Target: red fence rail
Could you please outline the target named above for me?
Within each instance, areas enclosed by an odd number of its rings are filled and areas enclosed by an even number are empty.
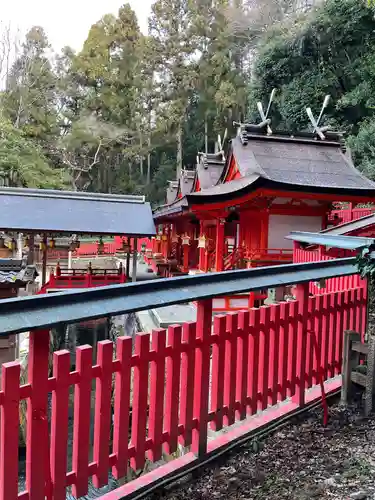
[[[313,282],[310,283],[310,293],[317,295],[346,290],[355,289],[363,286],[363,279],[357,274],[347,276],[343,276],[327,279],[324,284],[324,286],[319,286]],[[306,249],[302,248],[297,244],[295,244],[293,252],[293,263],[314,262],[332,260],[335,258],[334,257],[325,253],[322,245],[312,249]],[[351,256],[354,252],[341,250],[342,256]]]
[[[338,217],[340,221],[340,223],[344,223],[352,221],[373,213],[374,209],[372,206],[367,208],[357,208],[351,209],[333,210],[330,215],[330,220],[334,222],[334,219]]]
[[[70,355],[67,350],[53,353],[53,374],[49,374],[49,334],[47,330],[30,332],[28,384],[20,386],[20,367],[18,363],[7,363],[2,366],[2,390],[0,394],[1,421],[0,426],[0,500],[39,500],[43,497],[65,500],[66,486],[72,486],[74,497],[86,496],[90,476],[97,487],[107,484],[110,467],[116,478],[124,477],[129,467],[138,470],[144,466],[146,457],[153,461],[159,460],[163,450],[169,454],[175,453],[180,443],[202,457],[206,454],[208,426],[217,431],[289,397],[304,405],[305,389],[319,383],[320,373],[327,379],[341,373],[343,332],[346,328],[364,333],[366,320],[366,288],[309,297],[308,283],[296,286],[297,300],[214,318],[212,328],[212,299],[201,300],[198,304],[197,321],[154,331],[150,334],[137,334],[135,338],[122,337],[117,340],[115,356],[113,343],[109,341],[99,342],[96,364],[92,363],[93,351],[90,346],[78,347],[76,353],[76,370],[70,373]],[[18,492],[18,448],[19,402],[27,399],[27,448],[26,491]],[[74,387],[74,422],[72,468],[68,470],[67,458],[69,387]],[[90,446],[91,400],[95,380],[94,443]],[[49,431],[47,405],[48,393],[52,393],[52,411]],[[111,445],[111,398],[114,402],[113,435]],[[320,349],[318,356],[314,356],[312,335]],[[113,373],[116,380],[112,388]]]

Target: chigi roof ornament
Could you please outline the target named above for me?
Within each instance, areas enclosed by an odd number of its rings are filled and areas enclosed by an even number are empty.
[[[237,133],[238,137],[239,136],[242,143],[245,147],[248,143],[248,134],[255,133],[260,133],[268,128],[272,120],[268,119],[258,124],[243,123],[237,122],[233,122],[233,126],[238,126]]]
[[[315,120],[314,116],[310,107],[307,107],[306,110],[308,116],[313,126],[313,132],[317,134],[320,138],[321,139],[325,141],[326,137],[323,132],[327,132],[329,130],[329,126],[320,127],[320,122],[323,116],[324,111],[327,107],[329,103],[330,99],[330,95],[326,95],[324,99],[322,107],[319,116],[317,120]]]
[[[271,93],[270,96],[267,108],[266,113],[264,113],[263,107],[261,102],[259,100],[257,103],[258,112],[259,112],[262,122],[262,123],[267,121],[268,117],[271,107],[273,101],[276,93],[276,89],[274,88]],[[267,126],[267,134],[270,135],[272,134],[272,131],[268,123]]]
[[[272,130],[270,126],[271,122],[270,118],[268,118],[271,108],[272,103],[274,99],[276,93],[276,89],[272,89],[266,111],[265,113],[261,101],[257,102],[257,108],[261,118],[261,123],[257,124],[245,123],[237,122],[233,122],[233,125],[237,127],[237,136],[239,136],[243,145],[248,145],[248,134],[254,133],[258,133],[265,131],[267,135],[272,135]]]
[[[225,164],[225,159],[224,144],[226,140],[227,136],[227,128],[224,133],[223,140],[220,134],[218,136],[218,140],[215,146],[215,152],[213,153],[198,152],[196,160],[197,164],[200,163],[200,159],[202,158],[204,167],[207,169],[209,164],[212,163],[216,164],[221,163]]]

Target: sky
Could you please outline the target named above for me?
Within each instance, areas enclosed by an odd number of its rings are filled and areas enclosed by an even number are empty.
[[[136,13],[142,31],[147,33],[147,20],[153,0],[64,0],[63,2],[55,0],[2,0],[0,10],[0,32],[1,25],[5,26],[10,24],[13,30],[19,30],[24,33],[35,24],[43,27],[54,50],[58,51],[64,46],[69,45],[76,50],[80,50],[91,26],[105,14],[110,13],[116,14],[121,5],[128,2]]]

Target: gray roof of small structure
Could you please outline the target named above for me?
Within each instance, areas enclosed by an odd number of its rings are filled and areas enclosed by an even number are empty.
[[[165,216],[169,216],[177,213],[181,213],[185,207],[189,206],[188,205],[188,201],[187,203],[186,197],[175,200],[173,203],[161,206],[156,208],[153,213],[154,213],[154,217],[156,218],[160,215]]]
[[[196,176],[199,181],[200,186],[201,190],[210,188],[216,185],[220,179],[222,173],[225,166],[225,162],[223,152],[211,154],[209,153],[200,153],[198,156],[198,163],[196,169],[197,174]]]
[[[38,275],[37,269],[33,266],[26,265],[25,261],[22,260],[1,258],[0,261],[0,285],[6,284],[10,284],[19,285],[28,283],[33,281]]]
[[[175,201],[177,195],[178,187],[178,181],[168,181],[167,193],[166,200],[167,204],[169,204]]]
[[[4,230],[44,232],[107,235],[152,236],[156,233],[150,204],[145,202],[144,196],[126,196],[92,193],[16,188],[0,188],[0,201],[1,205],[0,218],[0,230]]]
[[[344,235],[370,226],[375,224],[375,214],[370,214],[365,216],[349,222],[343,223],[333,227],[321,231],[322,234],[339,235]]]
[[[181,173],[179,181],[179,190],[181,193],[182,197],[183,197],[190,193],[192,189],[194,181],[195,173],[195,171],[191,170],[182,170]]]

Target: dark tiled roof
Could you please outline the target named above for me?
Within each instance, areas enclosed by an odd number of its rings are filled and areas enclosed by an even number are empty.
[[[343,153],[339,143],[330,141],[326,142],[302,138],[297,139],[286,137],[248,135],[248,145],[243,145],[239,137],[235,138],[232,142],[232,150],[238,167],[242,176],[257,174],[264,178],[280,183],[291,184],[298,186],[319,188],[323,191],[330,188],[344,190],[354,189],[359,190],[371,190],[375,196],[375,184],[357,171],[348,156]]]
[[[201,190],[202,189],[207,189],[215,186],[218,182],[224,169],[225,163],[224,157],[222,153],[212,154],[207,154],[201,153],[198,157],[197,172],[197,176],[199,180]]]
[[[12,284],[16,285],[25,284],[33,281],[38,275],[35,266],[28,266],[25,262],[21,260],[11,259],[0,259],[0,284]]]
[[[239,195],[244,191],[247,191],[250,187],[250,189],[254,189],[262,183],[262,179],[260,175],[254,174],[246,177],[240,178],[223,184],[219,184],[209,189],[205,189],[199,192],[192,193],[187,196],[188,200],[198,200],[199,198],[212,197],[221,197],[224,195],[230,195],[235,193]],[[216,201],[213,198],[212,201]]]
[[[154,210],[153,214],[155,218],[159,218],[157,217],[171,215],[177,213],[182,212],[184,207],[187,207],[188,203],[187,202],[186,197],[183,197],[170,204],[164,205],[161,206]]]
[[[190,193],[192,189],[194,181],[195,173],[195,171],[189,170],[182,170],[179,182],[179,190],[181,193],[182,197],[183,197]]]
[[[150,236],[156,234],[150,204],[146,203],[143,196],[126,196],[91,193],[81,193],[62,191],[25,189],[19,188],[0,188],[0,200],[2,208],[0,212],[0,229],[20,231],[48,232],[106,235]]]
[[[178,181],[168,181],[167,193],[166,200],[167,204],[169,204],[175,201],[177,195],[178,187]]]
[[[269,136],[265,134],[265,129],[257,133],[253,125],[245,129],[232,141],[225,167],[218,174],[219,168],[216,169],[218,179],[212,179],[210,172],[204,172],[204,165],[201,160],[198,165],[198,174],[202,189],[198,192],[192,192],[185,190],[183,196],[187,196],[185,205],[197,203],[208,203],[224,200],[231,200],[263,187],[280,191],[302,191],[312,193],[328,194],[337,197],[337,200],[346,200],[345,196],[371,199],[375,197],[375,183],[368,179],[355,168],[350,158],[343,151],[342,146],[338,140],[339,136],[334,133],[326,133],[326,141],[318,140],[314,134],[306,133],[293,137],[289,134],[279,133]],[[233,156],[242,178],[223,183]],[[207,169],[216,162],[212,156],[207,158]],[[168,208],[161,207],[159,215]]]

